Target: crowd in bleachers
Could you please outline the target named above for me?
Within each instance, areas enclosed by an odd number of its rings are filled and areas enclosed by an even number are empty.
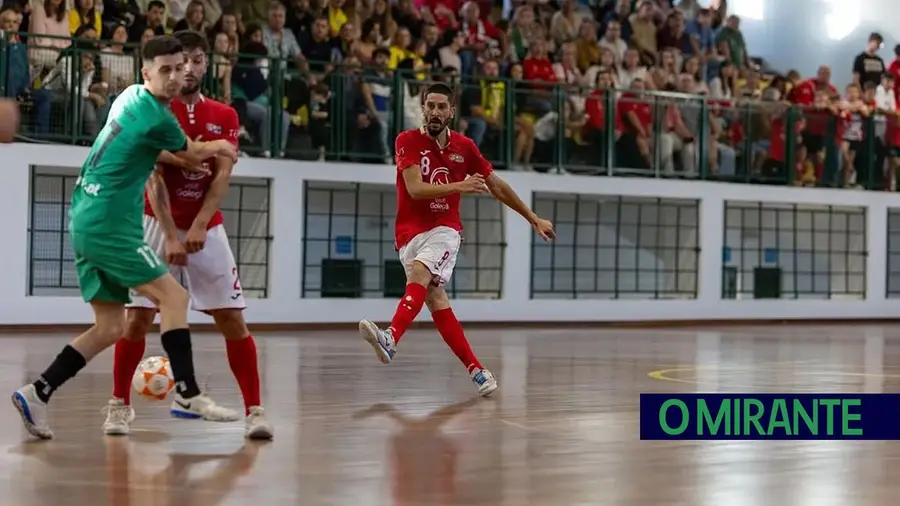
[[[703,8],[694,0],[517,0],[505,5],[489,0],[247,0],[7,0],[0,13],[9,62],[5,94],[20,97],[33,119],[32,134],[53,134],[55,110],[76,92],[80,101],[78,124],[87,139],[96,134],[115,95],[139,76],[135,49],[152,36],[186,28],[207,33],[214,53],[208,92],[234,106],[242,121],[242,137],[262,156],[281,156],[299,146],[322,157],[335,151],[334,140],[340,136],[341,149],[380,162],[392,160],[392,134],[422,124],[417,95],[423,81],[450,80],[459,84],[458,128],[498,160],[505,151],[513,169],[582,166],[601,168],[614,158],[616,166],[657,171],[666,175],[696,176],[703,166],[712,175],[794,176],[796,184],[822,184],[827,160],[836,160],[837,185],[852,186],[866,178],[893,189],[893,169],[900,168],[900,132],[895,119],[897,61],[887,67],[877,55],[883,41],[874,33],[866,50],[853,62],[854,82],[841,93],[831,83],[828,67],[806,81],[796,71],[772,72],[750,57],[737,16],[729,15],[724,0]],[[868,167],[887,167],[885,178],[866,173]],[[878,111],[877,122],[864,120]]]

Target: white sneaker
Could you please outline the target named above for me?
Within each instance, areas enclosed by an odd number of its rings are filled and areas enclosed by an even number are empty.
[[[174,417],[190,419],[203,419],[209,421],[228,422],[240,420],[240,417],[236,411],[217,405],[208,395],[203,394],[187,399],[174,392],[174,399],[171,405],[170,412]]]
[[[478,389],[479,395],[486,397],[490,395],[498,388],[497,382],[489,370],[476,368],[470,372],[471,379]]]
[[[135,417],[134,409],[129,405],[125,405],[122,399],[112,398],[104,409],[107,414],[107,417],[103,425],[103,432],[107,435],[128,435],[130,431],[130,423],[134,421]]]
[[[37,397],[36,388],[30,384],[21,388],[12,394],[12,400],[13,404],[19,412],[26,430],[32,435],[41,439],[49,440],[53,438],[53,434],[48,425],[47,420],[47,405]]]
[[[359,331],[366,341],[372,346],[381,362],[386,364],[390,363],[396,351],[394,339],[390,331],[383,331],[371,321],[367,320],[363,320],[359,322]]]
[[[250,407],[250,412],[245,421],[245,437],[249,439],[272,439],[274,435],[274,427],[267,421],[263,407]]]

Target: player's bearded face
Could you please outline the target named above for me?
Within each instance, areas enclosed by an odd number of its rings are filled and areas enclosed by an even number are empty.
[[[425,97],[425,101],[423,105],[424,122],[429,135],[433,136],[437,136],[446,128],[453,117],[455,111],[446,95],[436,93],[432,93]]]
[[[207,70],[208,63],[206,54],[200,48],[196,48],[190,51],[184,53],[185,61],[184,65],[185,71],[183,86],[180,91],[182,95],[188,95],[197,92],[200,88],[202,82]]]

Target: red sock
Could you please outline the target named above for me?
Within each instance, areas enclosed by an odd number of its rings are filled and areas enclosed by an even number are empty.
[[[249,416],[249,407],[261,406],[260,383],[257,350],[253,336],[251,335],[243,339],[237,340],[226,340],[227,355],[230,367],[241,391],[245,406],[245,414]]]
[[[115,348],[113,372],[114,382],[113,397],[123,400],[124,404],[130,405],[130,397],[132,389],[132,379],[136,369],[143,357],[145,350],[145,339],[133,340],[122,338],[116,342]]]
[[[459,359],[466,367],[467,372],[471,372],[472,368],[483,368],[471,348],[464,334],[463,328],[450,307],[432,313],[434,323],[445,342]]]
[[[398,305],[397,309],[392,319],[390,327],[395,343],[399,343],[401,338],[412,322],[422,309],[428,289],[424,286],[416,283],[411,283],[406,286],[406,290]]]

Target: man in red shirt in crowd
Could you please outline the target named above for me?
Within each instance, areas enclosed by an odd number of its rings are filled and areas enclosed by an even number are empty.
[[[803,137],[803,145],[806,149],[806,153],[815,166],[815,171],[819,176],[823,171],[823,167],[827,142],[835,142],[832,138],[828,137],[828,132],[834,121],[834,115],[829,107],[822,106],[820,101],[816,100],[817,92],[824,91],[828,96],[839,94],[838,90],[830,83],[831,72],[830,67],[823,65],[818,68],[816,77],[802,81],[791,90],[787,97],[790,102],[801,107],[805,121],[805,129]]]
[[[462,225],[459,210],[461,194],[489,193],[528,220],[540,237],[547,241],[556,236],[551,222],[537,217],[504,180],[497,175],[471,139],[450,131],[449,124],[455,116],[454,92],[447,84],[435,83],[424,91],[422,109],[426,126],[402,132],[395,141],[397,168],[397,210],[395,230],[395,246],[406,271],[407,286],[389,326],[385,331],[369,320],[359,321],[359,330],[383,363],[390,363],[404,334],[424,305],[428,306],[437,329],[445,341],[466,368],[480,395],[489,396],[498,387],[495,378],[476,358],[453,311],[443,286],[451,277],[460,250]]]
[[[638,168],[649,168],[653,166],[652,160],[653,120],[653,108],[649,100],[643,94],[645,87],[644,80],[635,77],[631,84],[630,91],[623,93],[617,104],[618,122],[622,131],[621,143],[623,143],[623,152],[630,154],[636,152],[640,154],[640,159],[636,159],[623,166]]]
[[[154,191],[145,192],[144,234],[147,244],[175,270],[183,270],[194,309],[210,314],[225,338],[228,361],[244,398],[246,419],[244,436],[254,439],[271,439],[274,430],[266,419],[260,402],[260,385],[256,345],[241,315],[245,305],[236,265],[224,227],[219,205],[227,190],[234,162],[222,158],[200,161],[188,161],[165,152],[160,157],[160,164],[150,181],[152,185],[165,185],[168,202],[159,202]],[[239,124],[236,112],[229,106],[202,96],[200,86],[207,69],[209,47],[206,38],[198,32],[183,31],[175,33],[185,50],[185,79],[180,98],[172,101],[172,110],[187,135],[194,139],[226,139],[237,146]],[[113,374],[114,380],[113,398],[108,402],[108,416],[102,428],[107,435],[126,435],[135,415],[130,403],[131,379],[145,352],[145,337],[155,318],[158,306],[152,301],[133,292],[129,306],[125,336],[116,343]],[[236,412],[213,403],[182,400],[176,392],[171,408],[172,416],[217,421],[234,421],[240,419]],[[210,173],[187,172],[182,167],[201,162]]]

